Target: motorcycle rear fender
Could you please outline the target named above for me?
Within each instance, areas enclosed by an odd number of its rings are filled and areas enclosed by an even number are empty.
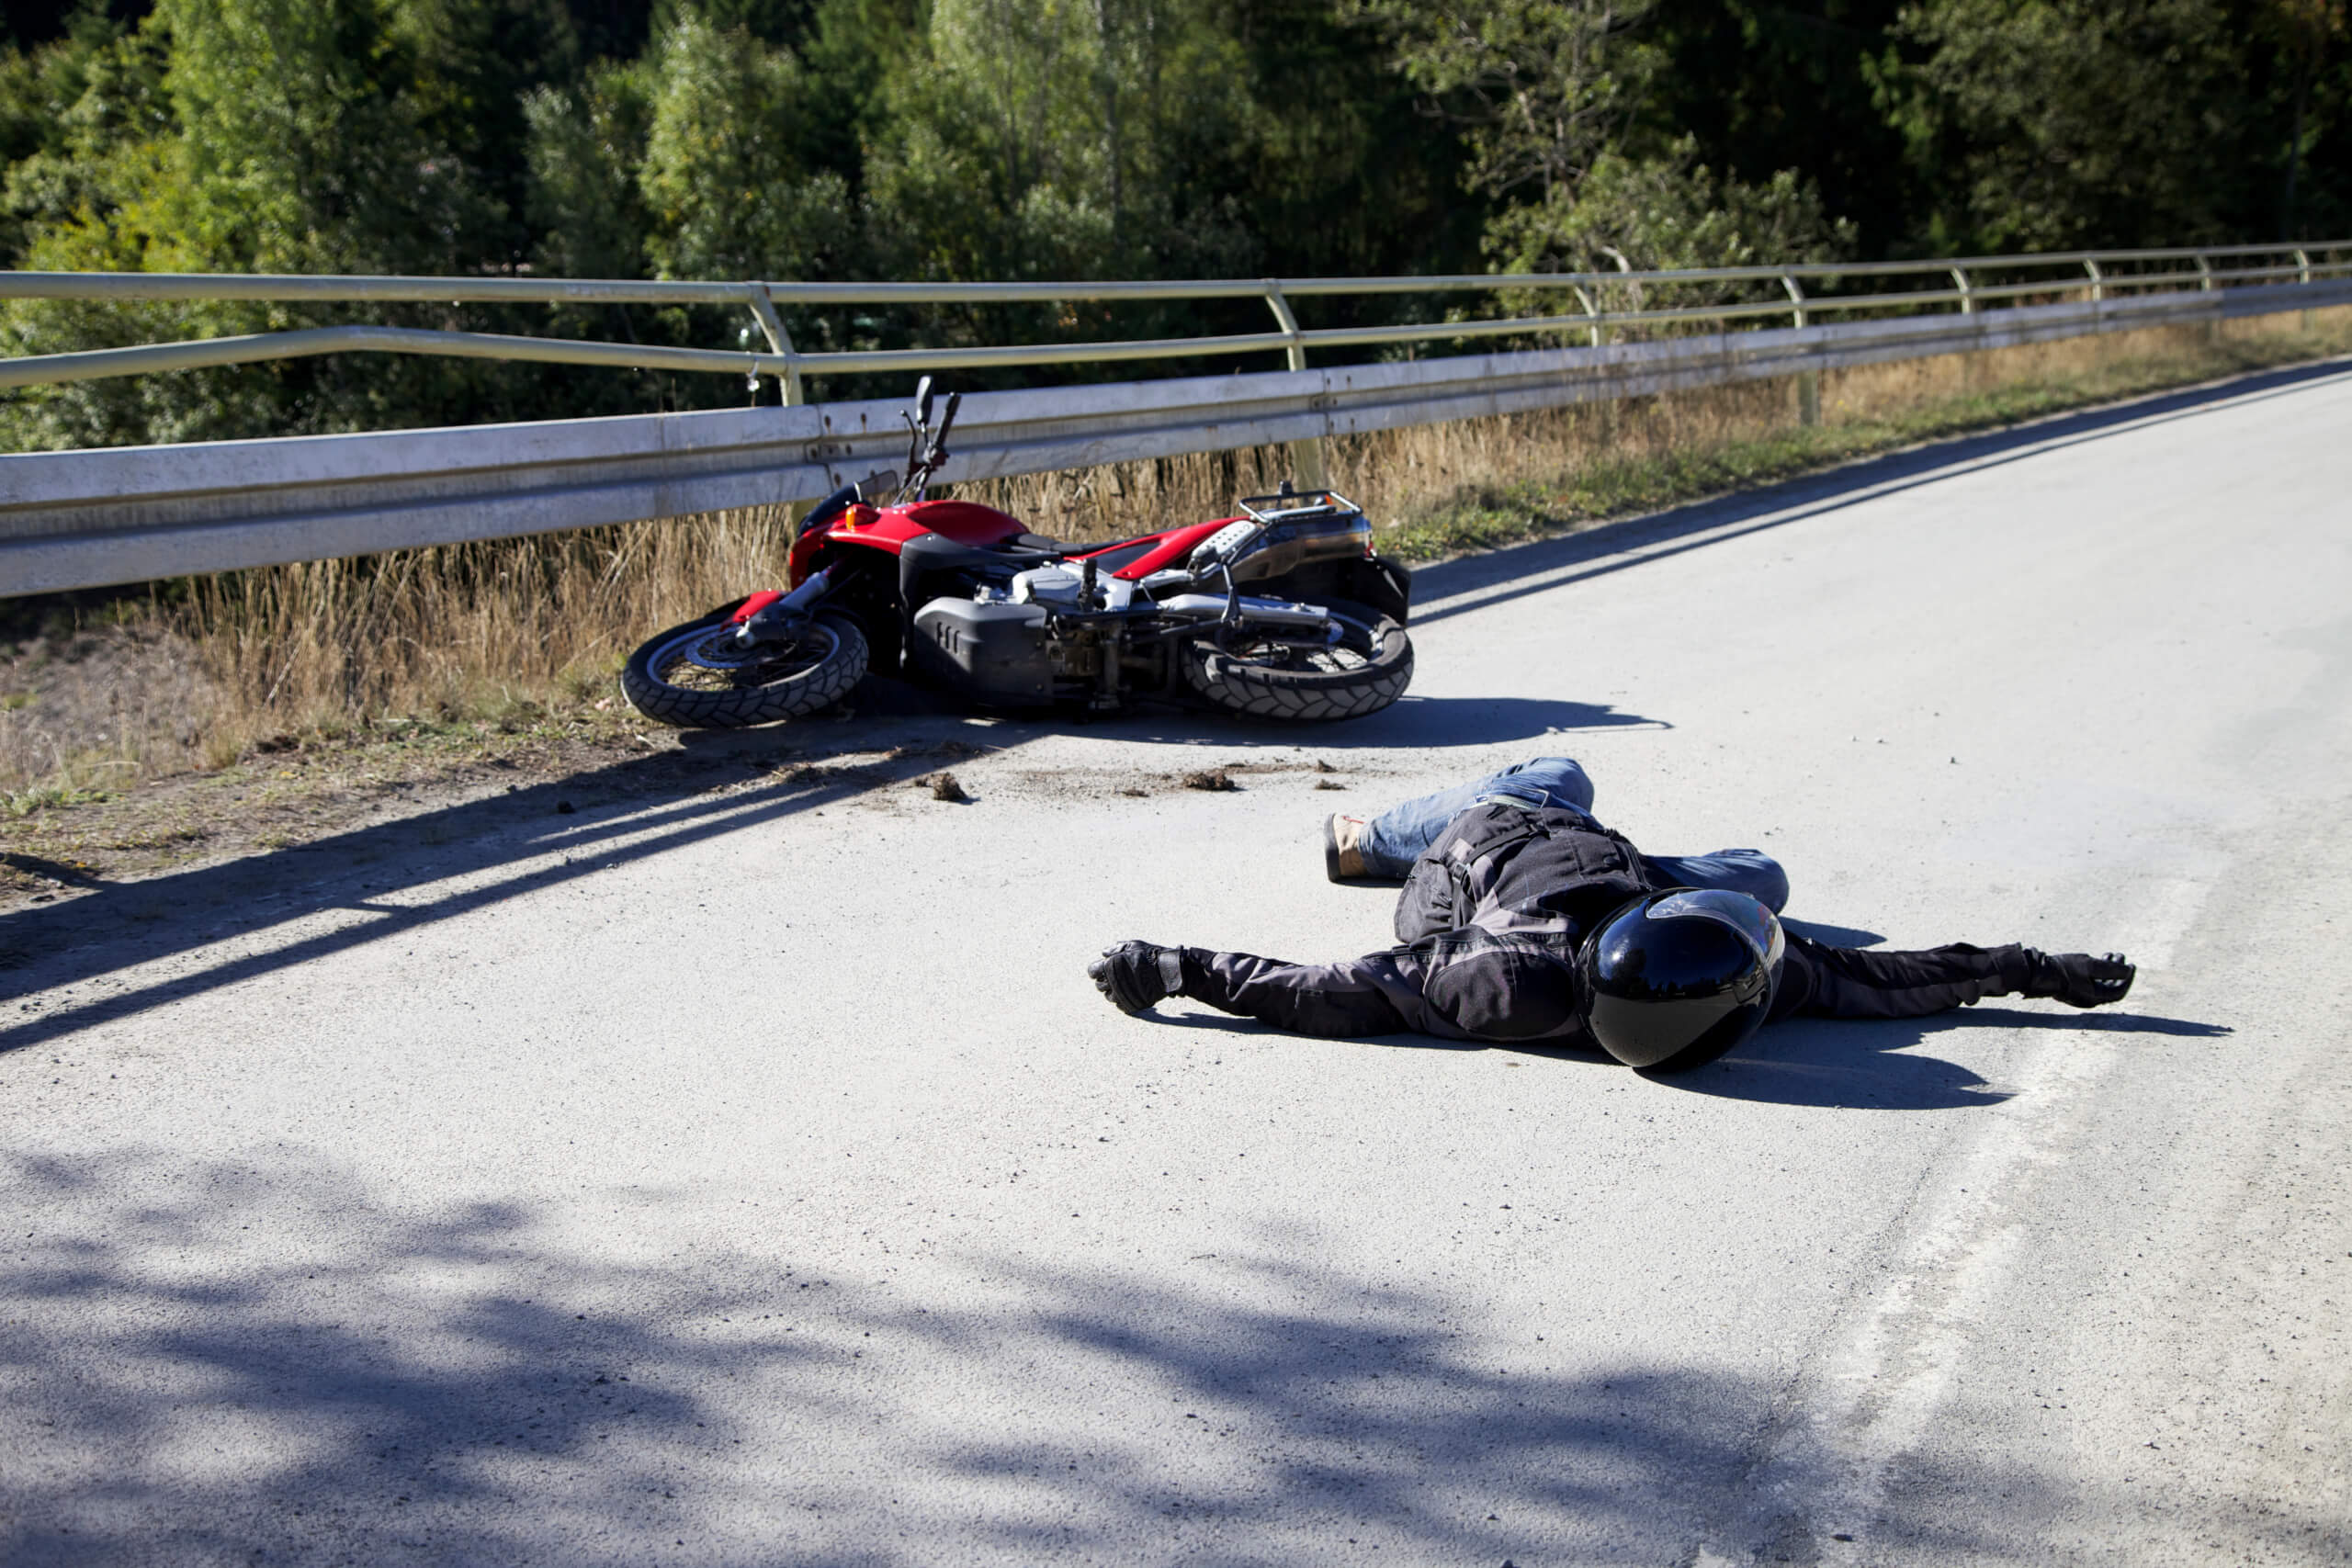
[[[1249,583],[1250,592],[1314,603],[1338,599],[1362,604],[1404,625],[1408,621],[1412,574],[1405,567],[1375,555],[1333,561],[1310,562],[1278,578]]]
[[[1408,623],[1410,610],[1411,573],[1407,567],[1374,554],[1340,564],[1350,592],[1343,595],[1381,612],[1403,626]]]

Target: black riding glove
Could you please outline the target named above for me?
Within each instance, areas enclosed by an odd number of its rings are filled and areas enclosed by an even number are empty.
[[[2030,998],[2055,998],[2076,1008],[2091,1008],[2120,1001],[2128,994],[2137,973],[2122,953],[2109,953],[2102,957],[2081,953],[2052,954],[2026,948],[2027,976],[2018,994]]]
[[[1104,951],[1102,956],[1088,965],[1088,973],[1103,995],[1123,1011],[1131,1015],[1148,1010],[1159,1000],[1182,989],[1180,950],[1132,940]]]

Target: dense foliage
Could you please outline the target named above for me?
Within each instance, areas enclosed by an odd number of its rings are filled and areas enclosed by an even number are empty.
[[[1753,260],[2264,240],[2352,230],[2352,65],[2344,0],[157,0],[152,5],[10,6],[0,49],[0,264],[21,268],[910,279],[1371,274],[1665,267]],[[729,379],[346,355],[28,390],[0,400],[0,446],[54,446],[607,412],[741,400]],[[725,345],[751,342],[747,319],[715,310],[12,303],[0,316],[0,353],[27,354],[358,321]],[[796,312],[789,324],[802,347],[1261,328],[1257,306]],[[1444,299],[1401,297],[1365,310],[1440,312]]]

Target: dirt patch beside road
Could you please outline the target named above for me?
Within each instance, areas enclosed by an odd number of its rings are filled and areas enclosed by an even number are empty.
[[[446,808],[529,793],[532,809],[568,815],[599,806],[730,794],[784,782],[846,788],[857,812],[984,808],[991,799],[1051,800],[1175,794],[1193,787],[1194,769],[1024,767],[1016,748],[1040,728],[965,717],[824,717],[743,732],[678,732],[644,725],[626,711],[505,734],[485,726],[392,726],[338,741],[288,740],[218,771],[175,773],[122,792],[59,799],[0,820],[0,911],[192,866],[283,850],[406,818],[421,820],[420,833],[461,836]],[[1377,766],[1351,760],[1343,770],[1304,750],[1295,757],[1224,760],[1210,770],[1238,790],[1271,773],[1314,773],[1320,787],[1343,787]],[[956,790],[944,792],[937,781],[952,769]]]

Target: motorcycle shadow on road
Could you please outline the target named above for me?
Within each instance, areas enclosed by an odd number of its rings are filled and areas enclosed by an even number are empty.
[[[0,1054],[47,1043],[89,1026],[376,942],[691,844],[907,784],[978,752],[1000,752],[1072,729],[1069,721],[1004,718],[976,727],[970,708],[896,682],[868,682],[854,694],[848,716],[745,731],[684,732],[679,747],[204,865],[123,883],[56,875],[61,897],[0,914],[0,1000],[17,1004],[0,1026]],[[1526,739],[1569,729],[1658,722],[1574,702],[1416,698],[1356,725],[1341,747],[1432,747]],[[1105,721],[1092,728],[1108,738],[1231,750],[1303,744],[1299,728],[1176,711]],[[141,965],[200,954],[193,970],[133,979],[102,995],[79,988]],[[1314,731],[1318,750],[1335,732]]]
[[[978,716],[989,722],[992,744],[1009,745],[1051,734],[1087,734],[1153,744],[1344,751],[1464,747],[1539,739],[1546,736],[1615,728],[1672,729],[1670,722],[1597,703],[1510,696],[1434,697],[1408,693],[1385,710],[1342,723],[1304,726],[1164,705],[1144,706],[1110,718],[980,714],[960,699],[884,676],[868,676],[850,696],[858,720],[965,722]]]

